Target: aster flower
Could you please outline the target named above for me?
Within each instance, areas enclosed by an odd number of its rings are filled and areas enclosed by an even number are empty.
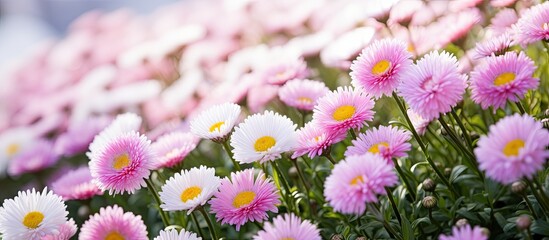
[[[296,136],[295,132],[296,126],[290,119],[277,113],[270,111],[266,111],[262,114],[255,114],[246,118],[244,122],[239,124],[235,129],[229,144],[233,147],[234,158],[241,163],[250,163],[256,161],[262,163],[276,159],[280,157],[282,153],[292,150],[296,144]]]
[[[75,235],[77,231],[77,227],[73,219],[72,218],[67,221],[67,222],[63,224],[54,232],[49,234],[42,237],[41,240],[68,240],[73,236]]]
[[[423,118],[412,110],[408,108],[407,113],[414,128],[419,135],[424,135],[430,123],[430,121]]]
[[[313,119],[317,120],[319,125],[320,125],[330,134],[340,131],[346,131],[352,128],[360,128],[368,124],[365,122],[373,120],[374,110],[373,112],[374,103],[370,96],[355,89],[348,87],[338,87],[336,91],[330,92],[318,100],[318,103],[315,107],[313,115]]]
[[[347,156],[364,154],[368,152],[382,156],[389,164],[393,164],[392,158],[406,157],[407,153],[406,152],[411,150],[411,145],[408,141],[412,138],[409,132],[390,126],[379,126],[379,128],[370,129],[363,133],[359,134],[358,138],[352,141],[353,145],[348,147],[344,155]]]
[[[193,168],[189,170],[182,170],[181,173],[177,173],[166,182],[159,194],[163,203],[160,207],[165,211],[188,210],[187,214],[189,214],[197,207],[204,205],[218,190],[220,183],[220,178],[215,175],[215,169],[202,166],[199,168]]]
[[[479,163],[479,169],[486,171],[486,175],[495,180],[504,184],[508,184],[518,180],[523,177],[531,178],[535,173],[543,168],[547,157],[549,157],[549,151],[545,149],[549,144],[549,131],[543,128],[542,124],[534,120],[531,116],[527,115],[520,116],[516,114],[504,118],[491,127],[487,136],[482,136],[477,143],[477,147],[474,152]]]
[[[512,28],[513,24],[514,24],[518,21],[518,17],[516,11],[512,9],[507,8],[500,11],[491,19],[491,23],[488,27],[496,37],[507,32],[509,32]]]
[[[377,98],[383,95],[389,96],[397,87],[401,81],[402,73],[406,71],[412,64],[411,55],[407,48],[407,44],[396,39],[388,39],[377,40],[363,50],[356,60],[352,62],[350,75],[352,79],[352,85],[356,88],[361,88],[367,93]]]
[[[304,60],[296,49],[279,47],[272,48],[262,64],[260,64],[255,70],[257,74],[259,74],[266,83],[277,85],[281,85],[290,80],[295,79],[302,79],[308,77],[310,73]]]
[[[205,139],[209,139],[218,142],[222,142],[227,139],[238,119],[241,112],[241,109],[239,105],[232,103],[226,103],[214,106],[202,112],[191,120],[190,125],[191,131],[192,133]]]
[[[456,57],[444,51],[440,53],[433,51],[422,58],[408,71],[404,74],[403,79],[405,79],[398,88],[400,94],[406,101],[411,109],[425,119],[430,120],[437,118],[442,114],[450,111],[452,107],[462,100],[462,96],[465,92],[467,76],[459,72],[459,67]]]
[[[54,152],[53,145],[51,141],[43,139],[39,139],[23,152],[22,152],[16,157],[12,159],[9,165],[8,170],[8,174],[12,176],[18,176],[22,174],[27,173],[36,172],[51,166],[55,164],[59,160],[59,156]]]
[[[512,44],[512,40],[510,34],[505,33],[501,35],[494,38],[490,38],[481,43],[477,43],[475,49],[475,53],[473,56],[474,59],[479,59],[490,56],[495,55],[503,55],[509,49]]]
[[[316,81],[305,79],[295,79],[289,81],[283,86],[279,89],[278,94],[280,100],[289,106],[294,107],[298,109],[308,111],[312,111],[317,102],[318,99],[330,91],[322,81]]]
[[[96,150],[87,154],[90,158],[89,166],[94,183],[103,191],[109,191],[109,194],[115,194],[127,192],[132,193],[136,190],[146,185],[144,178],[148,178],[154,162],[154,156],[150,147],[150,142],[145,136],[135,132],[123,133],[109,141],[105,142],[105,146],[97,146]]]
[[[142,121],[141,117],[133,113],[123,113],[125,114],[120,114],[105,128],[98,134],[94,138],[89,147],[90,152],[86,153],[89,154],[94,152],[98,152],[110,141],[116,138],[120,135],[124,133],[132,132],[137,132],[141,125]]]
[[[152,240],[202,240],[202,238],[197,236],[196,233],[191,232],[184,229],[182,229],[179,233],[177,229],[172,229],[170,230],[162,230],[158,233],[160,234],[155,238]]]
[[[148,240],[146,227],[140,215],[136,216],[131,212],[126,212],[120,207],[116,205],[101,208],[98,213],[92,216],[82,225],[78,239],[83,240],[108,239],[121,239],[144,240]]]
[[[0,234],[5,240],[14,239],[25,239],[36,240],[47,234],[52,234],[57,232],[62,224],[66,223],[68,213],[66,210],[66,206],[60,196],[56,195],[46,187],[42,192],[38,192],[34,189],[25,191],[19,191],[17,196],[12,199],[5,199],[0,210]]]
[[[515,102],[519,101],[526,93],[529,90],[537,88],[539,84],[539,79],[532,77],[536,68],[535,63],[522,52],[518,54],[514,52],[509,52],[502,56],[494,56],[486,58],[482,65],[477,66],[471,74],[471,98],[485,109],[492,105],[496,109],[505,106],[507,100]]]
[[[91,174],[90,170],[88,166],[83,166],[75,170],[70,171],[62,176],[54,182],[51,185],[53,192],[61,196],[65,200],[79,200],[88,199],[96,195],[102,194],[102,192],[97,185],[93,183]]]
[[[151,148],[157,157],[155,158],[154,163],[154,169],[158,169],[166,167],[172,167],[179,163],[183,161],[184,159],[190,152],[196,148],[198,140],[193,134],[180,132],[172,132],[159,137],[156,141],[151,144]]]
[[[353,155],[338,163],[334,167],[331,174],[326,180],[324,194],[329,205],[333,207],[335,211],[347,214],[363,214],[366,209],[366,203],[379,201],[377,195],[385,195],[385,188],[396,184],[398,179],[391,165],[379,155],[368,153],[362,155]]]
[[[220,189],[210,201],[211,207],[211,212],[216,214],[216,219],[224,224],[236,225],[237,232],[243,224],[249,221],[254,221],[261,222],[268,219],[267,211],[278,213],[276,205],[280,204],[279,195],[275,185],[260,172],[254,180],[254,173],[252,169],[247,169],[236,173],[232,172],[230,180],[227,178],[222,179]]]
[[[23,152],[31,146],[35,142],[34,140],[36,137],[33,131],[29,128],[24,128],[12,128],[5,131],[0,134],[0,177],[4,176],[9,162],[14,158]]]
[[[95,136],[105,128],[110,123],[111,119],[107,117],[94,117],[86,120],[75,124],[70,125],[65,133],[63,133],[56,139],[54,148],[56,153],[60,155],[69,156],[84,152],[88,149],[89,145],[93,140]]]
[[[472,226],[466,225],[461,227],[454,226],[452,230],[452,235],[447,236],[443,235],[442,235],[438,238],[441,240],[487,240],[488,238],[487,236],[483,234],[482,230],[478,225],[473,228],[470,227]]]
[[[297,144],[294,152],[292,158],[296,158],[306,154],[311,158],[322,155],[323,152],[327,150],[330,146],[341,141],[346,138],[347,133],[343,131],[333,134],[329,134],[323,130],[321,126],[314,120],[313,120],[297,131]]]
[[[490,3],[493,7],[506,7],[511,5],[515,3],[518,0],[491,0]]]
[[[321,240],[320,232],[317,227],[307,220],[303,221],[292,213],[282,215],[284,216],[280,215],[273,219],[273,223],[266,223],[263,230],[259,231],[253,238],[255,240],[269,240],[292,239]]]
[[[549,38],[549,2],[545,2],[545,3],[533,6],[525,12],[516,24],[516,40],[523,45],[543,40],[548,42]]]

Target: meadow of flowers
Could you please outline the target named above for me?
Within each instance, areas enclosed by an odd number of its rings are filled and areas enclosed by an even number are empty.
[[[138,15],[124,9],[112,12],[89,12],[74,21],[65,37],[45,42],[31,54],[13,63],[1,81],[8,82],[0,92],[0,183],[0,239],[99,239],[103,240],[230,239],[280,240],[353,239],[549,239],[549,2],[530,0],[401,0],[332,0],[199,0],[165,6],[148,15]]]

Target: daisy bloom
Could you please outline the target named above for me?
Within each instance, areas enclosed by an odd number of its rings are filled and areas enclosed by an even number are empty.
[[[377,40],[363,50],[356,60],[352,62],[350,75],[352,80],[352,85],[356,88],[361,88],[367,93],[379,99],[383,94],[389,96],[397,87],[401,81],[402,73],[408,69],[412,64],[411,55],[406,44],[400,40],[387,38],[382,40]]]
[[[403,81],[398,90],[400,94],[408,104],[411,109],[427,120],[432,120],[447,112],[461,100],[466,88],[466,81],[467,77],[459,72],[459,66],[456,57],[444,51],[440,53],[433,51],[421,59],[408,71],[404,74]]]
[[[310,73],[308,69],[305,60],[300,55],[299,50],[288,47],[276,47],[271,49],[269,53],[264,60],[264,62],[261,62],[255,71],[257,73],[262,77],[264,82],[276,85],[281,85],[290,80],[295,79],[302,79],[308,77]]]
[[[183,161],[186,156],[193,150],[197,147],[198,139],[194,135],[190,133],[176,132],[172,132],[159,137],[156,141],[151,144],[151,148],[154,152],[156,156],[153,166],[154,169],[158,169],[166,167],[172,167],[179,163]]]
[[[263,230],[259,231],[253,238],[255,240],[270,240],[291,239],[295,239],[320,240],[321,238],[319,229],[308,220],[303,221],[292,213],[287,213],[283,215],[280,215],[273,219],[273,223],[266,223]]]
[[[19,191],[17,196],[12,199],[5,199],[0,210],[0,234],[5,240],[14,239],[29,239],[33,240],[38,239],[47,234],[56,233],[62,224],[66,223],[68,213],[66,210],[66,206],[60,196],[56,195],[46,187],[42,192],[38,192],[34,189],[25,191]]]
[[[300,110],[311,111],[313,110],[316,104],[318,99],[323,96],[330,91],[323,82],[319,81],[315,81],[306,79],[295,79],[289,81],[280,88],[278,92],[278,96],[282,102],[289,106],[294,107]]]
[[[280,204],[279,195],[275,185],[260,172],[255,179],[253,169],[247,169],[235,173],[231,173],[231,179],[225,178],[221,180],[221,185],[218,192],[215,195],[213,199],[208,202],[211,204],[211,212],[216,214],[216,219],[223,224],[236,225],[236,230],[239,231],[240,227],[249,221],[254,221],[261,222],[268,219],[267,211],[278,213],[276,205]]]
[[[410,133],[404,130],[401,130],[396,127],[388,126],[379,126],[379,128],[370,129],[358,135],[357,139],[352,141],[353,145],[348,147],[344,155],[346,156],[357,155],[361,155],[367,153],[367,152],[381,155],[391,166],[393,163],[392,158],[406,157],[407,153],[406,152],[411,150],[411,144],[408,142],[411,138]]]
[[[494,56],[486,58],[483,64],[477,66],[471,74],[470,84],[471,96],[475,103],[480,104],[483,109],[493,106],[495,109],[504,107],[507,101],[517,102],[525,95],[527,91],[538,87],[539,83],[539,79],[532,77],[536,68],[534,62],[522,52],[518,54],[514,52],[509,52],[502,56]]]
[[[549,2],[544,2],[546,3],[536,5],[527,10],[519,20],[516,24],[516,35],[515,37],[519,43],[523,44],[527,44],[543,40],[544,41],[549,41]]]
[[[77,227],[73,219],[72,218],[67,221],[67,222],[63,224],[54,232],[49,234],[42,237],[41,240],[68,240],[73,236],[75,235],[77,231]]]
[[[287,117],[271,111],[266,111],[262,114],[255,114],[247,118],[236,127],[229,144],[232,146],[235,160],[241,163],[251,163],[255,161],[265,162],[280,158],[282,153],[292,150],[296,144],[296,132],[295,134],[296,125]]]
[[[549,151],[545,149],[549,144],[549,131],[543,127],[541,123],[535,120],[529,115],[520,115],[516,114],[504,118],[494,125],[491,126],[487,136],[482,136],[477,143],[477,147],[474,152],[479,163],[479,169],[486,171],[486,175],[495,180],[504,184],[508,184],[516,181],[524,177],[531,178],[535,173],[543,168],[547,157],[549,157]]]
[[[180,232],[179,233],[177,229],[173,229],[169,230],[162,230],[159,232],[159,236],[158,236],[152,240],[202,240],[202,238],[197,236],[197,234],[183,229],[182,228]]]
[[[48,140],[44,139],[39,139],[24,151],[10,161],[8,169],[8,174],[12,176],[17,176],[21,175],[25,173],[30,173],[39,171],[49,167],[55,164],[59,160],[59,156],[55,153],[52,142]]]
[[[122,133],[122,134],[106,143],[105,141],[105,146],[98,147],[96,152],[92,151],[88,155],[90,158],[89,166],[94,183],[103,191],[109,191],[109,194],[115,194],[127,192],[132,193],[146,185],[144,178],[148,178],[154,163],[154,155],[150,147],[150,142],[145,136],[135,132]]]
[[[75,170],[70,171],[62,176],[54,182],[51,185],[53,192],[61,196],[65,200],[79,200],[88,199],[96,195],[102,194],[102,192],[97,185],[93,183],[91,174],[90,170],[88,166],[83,166]]]
[[[374,113],[373,109],[374,103],[370,96],[358,90],[348,87],[338,87],[337,90],[328,93],[323,97],[318,100],[318,104],[315,107],[313,115],[313,119],[317,120],[319,125],[320,125],[330,134],[340,131],[346,131],[352,128],[360,128],[368,124],[365,122],[373,120]]]
[[[505,8],[500,11],[491,19],[491,23],[488,27],[492,32],[495,36],[498,36],[505,33],[510,31],[512,28],[513,24],[514,24],[518,21],[518,17],[516,11],[513,9]]]
[[[378,202],[378,195],[384,195],[386,193],[384,188],[392,186],[396,184],[398,179],[391,165],[379,155],[375,155],[371,153],[367,153],[363,155],[353,155],[346,158],[335,165],[330,176],[326,180],[324,194],[329,205],[333,207],[335,211],[347,214],[363,214],[366,209],[366,204],[372,202]]]
[[[473,57],[475,59],[479,59],[490,56],[495,55],[502,55],[509,50],[510,46],[512,46],[512,40],[510,34],[505,33],[501,35],[494,38],[490,38],[481,43],[476,43],[475,51]]]
[[[66,132],[62,133],[55,141],[55,152],[60,155],[71,156],[80,153],[84,153],[86,151],[96,135],[104,129],[110,123],[111,119],[108,117],[94,117],[69,126]]]
[[[473,227],[472,229],[470,225],[465,225],[461,227],[454,226],[452,230],[452,235],[447,236],[443,235],[439,236],[439,240],[486,240],[489,238],[482,232],[482,228],[478,226]]]
[[[148,240],[146,227],[140,215],[136,216],[131,212],[126,212],[120,207],[116,205],[101,208],[98,213],[92,216],[82,225],[78,239],[83,240],[110,239],[121,239],[144,240]]]
[[[317,122],[313,120],[297,131],[297,144],[294,152],[292,158],[294,159],[303,155],[307,154],[310,158],[314,158],[316,156],[320,156],[325,151],[332,145],[341,141],[346,138],[347,133],[343,131],[337,132],[334,134],[329,134],[323,130],[321,126]]]
[[[407,113],[414,128],[419,135],[424,135],[430,123],[430,121],[423,118],[412,110],[408,108]]]
[[[123,113],[125,114],[120,114],[106,127],[98,134],[94,138],[89,147],[90,152],[97,152],[107,144],[111,140],[116,138],[120,135],[124,133],[132,132],[137,132],[141,125],[142,121],[141,117],[133,113]]]
[[[197,207],[204,205],[217,191],[221,181],[219,177],[215,176],[215,169],[202,166],[199,168],[193,168],[189,170],[182,170],[181,173],[177,173],[168,180],[162,188],[159,194],[163,203],[160,207],[166,211],[189,210],[186,214],[189,214]]]
[[[191,120],[190,127],[192,133],[202,138],[212,140],[218,142],[222,142],[227,139],[238,119],[241,112],[241,108],[239,105],[232,103],[225,103],[213,106],[202,112]]]
[[[13,128],[6,130],[0,134],[0,177],[4,176],[10,161],[31,146],[34,141],[36,137],[34,132],[29,128],[24,128]]]

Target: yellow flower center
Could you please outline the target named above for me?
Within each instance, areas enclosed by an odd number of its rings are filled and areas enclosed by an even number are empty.
[[[360,175],[352,179],[350,184],[352,185],[356,185],[360,183],[363,183],[364,181],[363,177],[361,176],[363,175]]]
[[[390,68],[391,64],[388,60],[381,60],[374,65],[371,70],[372,74],[376,75],[380,75],[386,73],[389,68]]]
[[[249,204],[254,200],[256,195],[255,192],[251,191],[243,191],[236,195],[236,196],[233,201],[233,205],[235,208],[239,208],[245,206]]]
[[[116,157],[115,158],[113,164],[113,168],[116,170],[120,170],[126,167],[130,164],[131,161],[128,154],[123,154]]]
[[[519,139],[515,139],[508,142],[503,149],[503,152],[505,156],[509,157],[513,156],[517,156],[519,154],[519,150],[524,147],[525,143],[523,140]]]
[[[299,97],[298,100],[300,102],[309,104],[313,102],[314,101],[310,98],[306,97]]]
[[[407,51],[413,54],[414,52],[415,54],[415,49],[414,45],[410,43],[409,45],[408,43]]]
[[[317,142],[319,142],[321,140],[322,136],[316,136],[315,138],[314,136],[314,141]]]
[[[338,107],[333,113],[333,119],[337,121],[341,121],[346,120],[350,118],[354,115],[355,111],[355,107],[350,105],[345,105]]]
[[[221,122],[218,122],[210,126],[212,127],[209,128],[209,132],[220,131],[220,127],[224,124],[224,121],[219,121]]]
[[[202,190],[200,187],[196,186],[193,186],[186,189],[183,192],[180,197],[183,203],[184,203],[195,198],[200,194]]]
[[[6,149],[6,154],[7,152],[8,157],[10,157],[16,154],[20,149],[20,145],[15,143],[11,143],[13,144],[8,145]]]
[[[281,240],[296,240],[294,238],[290,237],[285,237],[283,238],[279,239]]]
[[[495,86],[499,86],[504,85],[511,82],[515,80],[515,74],[511,72],[506,72],[499,75],[495,78],[494,83]]]
[[[276,144],[276,140],[273,137],[269,136],[264,136],[258,139],[257,139],[254,145],[254,149],[258,152],[263,152],[268,150]]]
[[[125,240],[124,236],[123,236],[117,232],[115,231],[110,232],[107,236],[106,236],[104,240]]]
[[[370,148],[368,151],[369,152],[376,154],[380,153],[379,152],[379,146],[389,147],[387,146],[389,146],[387,142],[382,142],[375,144],[371,147]]]
[[[36,211],[32,211],[25,215],[25,216],[22,223],[28,228],[34,229],[38,227],[40,225],[44,218],[44,215],[40,212]]]

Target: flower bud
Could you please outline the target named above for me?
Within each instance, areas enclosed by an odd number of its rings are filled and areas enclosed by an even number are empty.
[[[524,193],[525,190],[527,186],[526,185],[523,181],[516,181],[518,182],[514,182],[511,187],[512,192],[516,194],[520,194]]]
[[[469,224],[468,220],[464,218],[461,218],[463,219],[459,219],[456,223],[455,226],[460,227],[462,227]]]
[[[437,199],[435,197],[431,196],[425,196],[422,201],[422,205],[424,208],[431,209],[437,206]]]
[[[356,240],[367,240],[367,238],[365,237],[360,237],[356,238]]]
[[[342,240],[345,238],[340,234],[335,234],[329,239],[334,240]]]
[[[444,174],[447,178],[448,177],[451,175],[452,169],[450,168],[445,168],[444,170]]]
[[[422,182],[422,186],[423,190],[429,192],[433,192],[435,190],[436,186],[436,182],[429,178],[427,178]]]
[[[519,230],[525,230],[529,228],[532,222],[531,221],[530,217],[527,215],[522,215],[518,217],[516,221],[516,225]]]
[[[490,230],[486,228],[482,227],[481,230],[482,234],[487,237],[491,236],[490,235]]]
[[[299,176],[297,170],[293,165],[292,167],[290,167],[288,171],[288,175],[292,178],[298,178]]]

